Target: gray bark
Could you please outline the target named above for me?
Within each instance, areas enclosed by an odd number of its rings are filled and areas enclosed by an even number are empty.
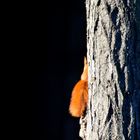
[[[139,28],[140,22],[138,13],[139,9],[136,10],[135,5],[136,4],[134,0],[86,0],[87,20],[87,57],[89,66],[88,85],[89,86],[88,95],[89,98],[88,103],[87,110],[84,116],[81,117],[80,121],[81,127],[80,131],[80,135],[83,139],[88,140],[140,140],[140,111],[139,113],[140,105],[140,43]],[[137,7],[139,3],[137,0]]]

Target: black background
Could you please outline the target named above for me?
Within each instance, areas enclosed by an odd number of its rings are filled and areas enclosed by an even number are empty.
[[[70,116],[68,110],[70,99],[72,89],[74,85],[79,79],[82,72],[83,66],[83,59],[86,54],[86,17],[85,0],[73,0],[59,1],[53,0],[46,3],[35,3],[35,2],[31,5],[31,9],[29,17],[30,22],[29,25],[29,35],[30,45],[33,49],[31,51],[32,83],[32,140],[79,140],[79,118],[75,118]]]

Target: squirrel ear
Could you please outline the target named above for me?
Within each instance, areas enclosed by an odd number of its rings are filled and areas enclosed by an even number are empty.
[[[84,65],[88,64],[87,63],[87,60],[85,56],[84,58]]]

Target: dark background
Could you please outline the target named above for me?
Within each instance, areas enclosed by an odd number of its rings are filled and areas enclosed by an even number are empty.
[[[79,140],[79,118],[75,118],[70,116],[68,110],[72,88],[79,79],[82,72],[83,66],[83,59],[86,54],[86,17],[85,0],[68,0],[64,1],[58,0],[53,0],[46,3],[33,3],[29,17],[30,22],[29,27],[29,38],[33,49],[31,51],[32,82],[32,140]]]

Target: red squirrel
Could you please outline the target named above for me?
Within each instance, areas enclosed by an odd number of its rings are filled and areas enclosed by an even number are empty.
[[[77,117],[81,117],[83,114],[87,105],[88,97],[88,66],[86,58],[84,58],[84,67],[83,72],[81,76],[81,79],[77,82],[72,91],[71,101],[70,102],[69,111],[72,116]]]

